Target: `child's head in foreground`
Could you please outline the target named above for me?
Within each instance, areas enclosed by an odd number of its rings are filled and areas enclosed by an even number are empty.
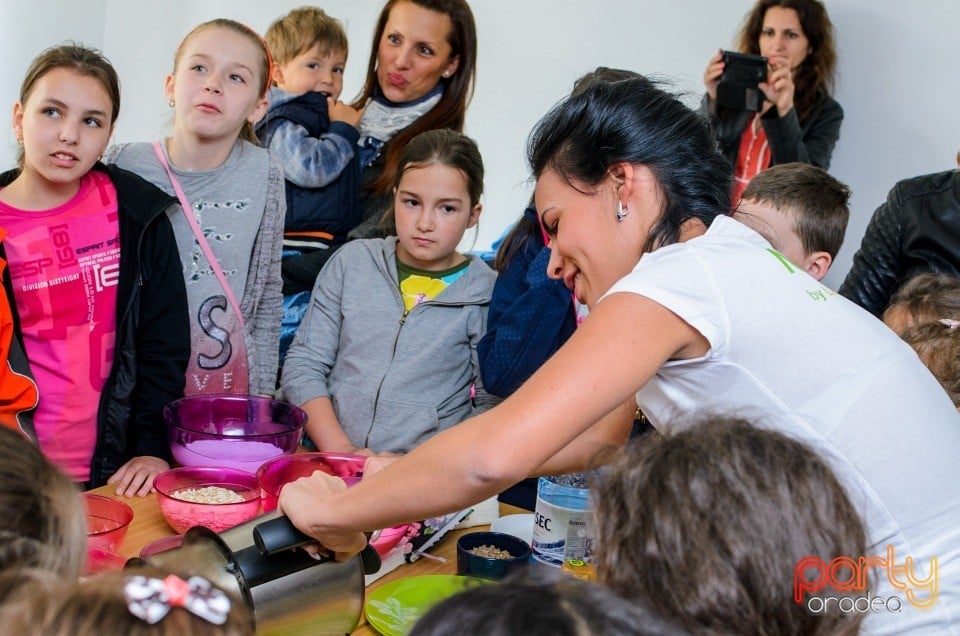
[[[735,215],[744,220],[769,241],[774,248],[796,265],[818,280],[824,277],[842,245],[849,217],[850,189],[818,167],[801,163],[787,163],[773,166],[754,177],[745,189]]]
[[[500,583],[479,585],[439,603],[417,622],[410,632],[410,636],[458,636],[462,634],[483,634],[487,636],[590,636],[599,635],[634,636],[678,636],[688,632],[659,619],[632,600],[622,598],[607,588],[580,580],[562,572],[530,567],[519,576]]]
[[[35,567],[52,572],[66,579],[76,579],[82,572],[86,557],[86,518],[78,491],[69,478],[46,459],[37,446],[12,429],[0,426],[0,572],[22,567]]]
[[[68,581],[37,570],[22,570],[5,573],[0,579],[0,591],[10,590],[0,611],[0,619],[8,632],[23,636],[89,636],[112,635],[137,636],[254,636],[253,618],[247,607],[200,577],[183,578],[152,568],[145,568],[98,574],[80,581]]]
[[[856,559],[865,554],[866,540],[862,520],[829,466],[812,449],[777,432],[756,428],[744,420],[714,418],[676,434],[642,444],[624,455],[601,475],[596,492],[599,536],[598,565],[599,581],[626,598],[633,599],[664,619],[672,620],[695,633],[740,634],[767,634],[856,633],[863,615],[832,610],[816,615],[794,599],[795,573],[801,582],[819,573],[796,564],[807,557],[817,557],[825,563],[842,556]],[[841,597],[846,594],[827,586],[821,593]]]
[[[917,352],[919,357],[941,384],[956,406],[960,407],[960,278],[938,273],[924,273],[911,278],[895,293],[883,315],[883,321]]]
[[[340,21],[327,15],[323,10],[316,7],[305,6],[291,11],[271,24],[265,36],[275,63],[273,78],[275,85],[287,93],[300,94],[311,92],[323,92],[337,101],[343,89],[343,78],[348,52],[348,46],[346,34]]]

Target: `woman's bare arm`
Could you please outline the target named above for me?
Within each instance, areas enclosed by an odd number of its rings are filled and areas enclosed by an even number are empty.
[[[642,296],[618,292],[597,305],[571,339],[517,392],[497,407],[435,436],[402,458],[347,491],[333,493],[318,484],[326,477],[314,476],[284,487],[279,504],[297,527],[315,537],[329,549],[352,552],[357,547],[357,531],[371,530],[453,511],[486,498],[543,467],[554,468],[577,463],[577,444],[621,444],[624,440],[624,405],[669,358],[703,356],[708,346],[702,335],[666,308]],[[560,453],[577,439],[572,452]],[[620,417],[604,418],[619,409]]]

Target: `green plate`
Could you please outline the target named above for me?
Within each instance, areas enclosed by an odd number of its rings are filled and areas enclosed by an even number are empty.
[[[422,616],[435,604],[463,590],[490,582],[473,577],[454,575],[421,575],[398,580],[383,585],[370,593],[365,604],[365,615],[370,625],[385,636],[406,636],[418,619]]]

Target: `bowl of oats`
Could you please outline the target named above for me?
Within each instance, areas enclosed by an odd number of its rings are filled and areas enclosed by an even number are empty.
[[[154,483],[161,511],[170,526],[180,535],[193,526],[204,526],[217,533],[245,522],[261,513],[261,491],[254,474],[228,467],[182,467],[166,471],[157,476]]]
[[[464,534],[457,540],[457,573],[491,580],[498,580],[519,569],[527,566],[531,555],[530,545],[517,537],[504,533],[481,531]]]

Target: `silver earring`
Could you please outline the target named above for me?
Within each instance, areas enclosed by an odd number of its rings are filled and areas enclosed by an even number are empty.
[[[175,107],[175,103],[172,99],[168,101],[168,105],[170,108],[174,108]]]
[[[629,214],[629,210],[618,200],[618,209],[616,213],[616,217],[618,222],[622,222],[623,219]]]
[[[443,75],[444,78],[448,78],[450,77],[450,73],[448,72],[444,72]]]

